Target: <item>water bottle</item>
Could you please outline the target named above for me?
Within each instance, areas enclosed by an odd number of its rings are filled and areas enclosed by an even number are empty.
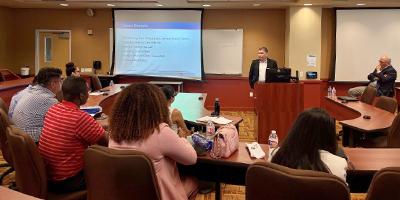
[[[220,108],[219,99],[217,98],[215,99],[214,110],[214,114],[215,116],[219,116],[220,114]]]
[[[332,92],[332,97],[336,97],[336,91],[335,87],[333,87]]]
[[[328,88],[328,96],[329,98],[332,97],[332,89],[330,85]]]
[[[214,123],[210,120],[209,120],[206,125],[206,133],[207,139],[211,140],[213,135],[214,135],[215,131],[215,127]]]
[[[114,84],[113,80],[110,80],[110,85],[109,83],[110,88],[110,92],[114,92]]]
[[[202,135],[196,132],[197,133],[192,134],[192,136],[191,137],[195,145],[196,145],[200,146],[208,150],[211,150],[213,145],[213,142]]]
[[[278,144],[279,140],[275,130],[272,130],[270,136],[269,134],[269,139],[268,143],[270,148],[274,148],[278,147]]]

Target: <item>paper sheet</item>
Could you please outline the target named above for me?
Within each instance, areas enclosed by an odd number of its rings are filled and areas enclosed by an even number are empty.
[[[206,122],[210,121],[210,120],[214,123],[220,124],[224,125],[229,123],[233,121],[234,120],[230,120],[223,117],[213,117],[205,116],[203,117],[202,117],[198,119],[197,120],[197,121]]]

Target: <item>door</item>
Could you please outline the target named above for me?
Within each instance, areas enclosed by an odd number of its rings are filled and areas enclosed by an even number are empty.
[[[65,67],[66,63],[70,62],[70,40],[69,33],[59,32],[39,32],[39,70],[44,67],[53,67],[61,69],[64,77],[66,76]]]

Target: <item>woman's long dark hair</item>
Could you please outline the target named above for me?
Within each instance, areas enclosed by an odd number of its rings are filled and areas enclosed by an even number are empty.
[[[327,112],[320,108],[310,108],[300,113],[293,124],[289,133],[276,153],[271,162],[291,168],[327,172],[329,173],[329,169],[325,166],[320,157],[319,150],[325,150],[335,155],[337,148],[337,143],[335,131],[335,124],[333,118],[331,118]]]

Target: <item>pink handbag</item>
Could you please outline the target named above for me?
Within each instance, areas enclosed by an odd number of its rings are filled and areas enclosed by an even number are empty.
[[[231,124],[229,124],[219,128],[213,137],[213,147],[210,153],[210,156],[217,159],[223,157],[223,158],[227,158],[238,149],[239,145],[239,139],[237,130],[235,126]]]

